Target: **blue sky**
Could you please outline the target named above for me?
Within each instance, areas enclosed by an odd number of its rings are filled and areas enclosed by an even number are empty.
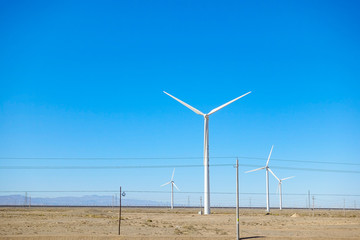
[[[210,116],[210,157],[235,156],[266,157],[274,143],[273,159],[359,163],[360,147],[360,68],[359,4],[354,1],[224,1],[108,1],[2,1],[0,7],[0,117],[0,157],[91,157],[154,158],[199,157],[199,159],[166,159],[90,160],[25,160],[1,159],[1,166],[44,166],[163,165],[202,164],[203,146],[203,119],[164,94],[164,90],[202,111],[206,112],[248,91],[253,93]],[[172,168],[148,169],[82,170],[12,170],[0,169],[0,190],[82,190],[117,189],[120,184],[129,190],[163,190],[158,186],[170,179]],[[359,174],[297,171],[273,168],[280,177],[297,175],[284,186],[284,192],[297,193],[301,192],[359,194]],[[203,168],[177,168],[175,178],[182,191],[203,191]],[[231,166],[210,168],[211,190],[215,192],[234,192],[234,171]],[[265,192],[264,173],[242,174],[241,192]],[[272,161],[273,166],[334,169],[359,171],[359,165],[333,165]],[[251,159],[241,159],[242,164],[263,165],[262,161]],[[232,163],[236,160],[213,158],[210,163]],[[271,191],[276,192],[276,182],[271,179]],[[252,168],[244,167],[243,172]]]

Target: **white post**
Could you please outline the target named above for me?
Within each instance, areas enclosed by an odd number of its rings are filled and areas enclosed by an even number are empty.
[[[209,119],[207,115],[205,115],[204,118],[204,214],[210,214],[210,192],[209,173],[209,125]]]
[[[270,212],[269,201],[269,176],[268,169],[266,166],[266,203],[267,209],[265,210],[269,213]]]

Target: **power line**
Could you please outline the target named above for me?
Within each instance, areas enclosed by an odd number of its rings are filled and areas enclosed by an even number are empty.
[[[158,168],[175,168],[173,167],[182,168],[186,168],[203,167],[203,165],[135,165],[131,166],[0,166],[0,169],[13,170],[78,170],[83,169],[81,170],[103,169],[125,169]],[[360,174],[360,171],[346,170],[335,170],[331,169],[313,168],[298,168],[292,167],[272,166],[273,169],[281,169],[301,171],[311,171],[324,172],[347,173]],[[223,167],[234,166],[234,164],[212,164],[211,167]],[[239,166],[246,167],[262,167],[258,165],[245,164],[239,164]]]
[[[120,169],[125,168],[123,169],[136,168],[134,169],[141,168],[171,168],[175,167],[182,168],[203,167],[203,165],[135,165],[133,166],[1,166],[0,169],[52,169]],[[215,167],[233,166],[233,164],[212,164],[214,165],[209,165]]]
[[[111,193],[119,191],[117,190],[29,190],[16,191],[8,190],[10,191],[2,190],[1,189],[0,193],[25,193],[23,192],[32,193]],[[356,197],[360,197],[360,194],[349,194],[329,193],[312,193],[312,195],[321,196],[339,196]],[[172,192],[170,191],[161,191],[141,190],[124,190],[125,192],[130,193],[153,193],[168,194]],[[188,192],[180,191],[182,192],[177,192],[177,194],[202,194],[205,192],[197,191],[186,191]],[[267,193],[251,192],[240,192],[241,195],[264,195]],[[283,195],[294,196],[306,196],[309,194],[307,193],[283,193]],[[210,194],[216,194],[233,195],[237,193],[233,192],[213,192]],[[271,195],[278,195],[278,193],[268,193]]]
[[[118,161],[131,160],[180,160],[189,159],[187,160],[196,159],[203,159],[203,157],[0,157],[0,160],[114,160]],[[347,165],[360,166],[360,163],[341,162],[319,161],[300,160],[288,159],[284,159],[272,158],[271,161],[294,162],[302,163],[321,164]],[[221,156],[219,157],[211,157],[211,159],[234,159],[238,158],[243,159],[259,160],[263,161],[267,159],[265,158],[246,156]]]

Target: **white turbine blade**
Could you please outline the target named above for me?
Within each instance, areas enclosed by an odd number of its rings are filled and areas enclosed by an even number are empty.
[[[248,171],[244,172],[247,173],[252,172],[264,169],[267,167],[262,167],[260,168]]]
[[[288,177],[280,180],[282,181],[293,178],[296,176],[292,176],[290,177]]]
[[[251,91],[238,97],[218,107],[210,111],[207,115],[210,115],[214,113],[228,105],[237,100],[251,93]]]
[[[160,186],[162,187],[171,183],[171,182],[172,181],[168,182]]]
[[[274,146],[273,144],[269,155],[267,160],[266,167],[267,167],[272,153],[273,147]]]
[[[171,179],[172,182],[174,177],[175,168],[174,168]]]
[[[178,191],[180,191],[180,190],[173,181],[173,184]]]
[[[280,180],[273,172],[269,167],[268,169],[275,178],[280,182]]]
[[[177,98],[168,93],[164,91],[162,91],[166,94],[182,104],[190,109],[196,113],[200,115],[204,116],[205,114],[193,107]]]

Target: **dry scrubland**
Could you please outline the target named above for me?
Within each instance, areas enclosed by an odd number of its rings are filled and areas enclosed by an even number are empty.
[[[121,237],[117,237],[118,223],[118,209],[106,208],[0,208],[0,239],[232,239],[236,239],[235,220],[235,209],[212,209],[213,215],[201,216],[197,214],[198,209],[176,209],[172,210],[163,208],[123,208],[122,219]],[[241,238],[246,239],[360,239],[360,211],[347,211],[345,216],[342,210],[315,210],[315,218],[309,210],[272,210],[271,215],[265,215],[265,210],[253,209],[241,210],[240,220]]]

